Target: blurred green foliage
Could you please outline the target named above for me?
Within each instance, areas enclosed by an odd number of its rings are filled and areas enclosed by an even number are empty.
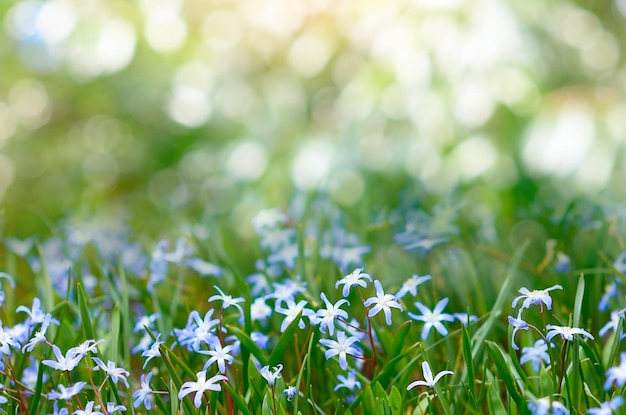
[[[401,191],[417,189],[422,201],[460,190],[468,200],[485,206],[502,226],[511,227],[521,217],[535,216],[540,212],[519,212],[541,197],[562,211],[573,198],[619,200],[624,196],[624,149],[626,122],[624,50],[626,3],[622,0],[600,2],[386,1],[273,0],[219,1],[182,0],[81,2],[70,0],[4,1],[0,6],[4,35],[0,37],[0,146],[0,190],[3,195],[4,233],[24,236],[45,231],[47,222],[69,214],[89,217],[100,211],[129,222],[142,232],[160,233],[172,223],[206,221],[216,217],[237,227],[263,206],[286,206],[297,188],[325,192],[354,215],[398,204]]]

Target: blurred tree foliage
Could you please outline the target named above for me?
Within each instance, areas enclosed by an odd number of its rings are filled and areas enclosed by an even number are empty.
[[[401,204],[402,190],[414,195],[445,195],[460,189],[467,199],[486,205],[497,218],[541,216],[542,212],[524,212],[532,201],[543,197],[554,212],[565,212],[572,198],[593,197],[596,202],[624,198],[624,151],[626,120],[624,47],[626,0],[522,2],[435,0],[394,1],[266,0],[222,1],[187,0],[129,1],[26,0],[1,2],[3,34],[0,38],[0,188],[4,212],[4,233],[21,236],[44,231],[48,221],[72,213],[79,216],[103,210],[144,231],[158,233],[173,223],[206,221],[217,216],[237,224],[263,206],[287,205],[296,189],[328,192],[341,206],[357,214],[367,208]]]

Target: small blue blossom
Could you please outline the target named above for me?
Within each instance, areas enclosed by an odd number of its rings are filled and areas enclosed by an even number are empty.
[[[76,382],[72,386],[67,388],[63,385],[58,385],[58,392],[53,390],[48,394],[48,399],[55,400],[66,400],[66,401],[71,399],[81,391],[85,387],[87,383],[82,381],[80,382]]]
[[[333,390],[337,391],[340,389],[345,388],[352,391],[356,390],[360,390],[362,387],[361,383],[356,379],[356,373],[354,370],[350,370],[347,374],[347,378],[342,375],[338,375],[336,376],[340,383],[335,386]]]
[[[283,320],[280,330],[284,332],[291,323],[298,317],[301,312],[303,317],[304,316],[310,317],[316,315],[312,310],[305,308],[307,301],[303,299],[296,304],[294,301],[290,300],[287,303],[287,309],[278,306],[274,308],[277,312],[286,316]],[[306,325],[303,319],[301,317],[298,323],[298,327],[303,330],[306,326]]]
[[[195,271],[203,277],[211,276],[218,277],[222,275],[223,271],[220,267],[212,263],[203,260],[199,258],[191,258],[186,261],[187,266]]]
[[[143,404],[148,411],[152,409],[152,399],[153,391],[149,384],[153,373],[149,372],[151,373],[141,375],[140,380],[141,388],[137,390],[133,393],[133,407],[137,408],[138,407]]]
[[[546,336],[546,340],[549,341],[557,335],[560,335],[563,340],[569,341],[573,341],[573,335],[577,334],[585,336],[593,340],[595,338],[585,330],[580,328],[574,328],[566,326],[557,326],[548,324],[545,329],[549,330]]]
[[[361,268],[357,268],[351,273],[347,275],[336,283],[336,288],[339,288],[340,285],[343,285],[342,294],[343,297],[348,297],[351,287],[356,286],[367,287],[367,283],[363,280],[366,279],[371,282],[373,281],[371,275],[361,272],[364,270]]]
[[[520,364],[524,364],[528,362],[531,362],[533,370],[537,373],[540,369],[542,362],[549,366],[550,361],[550,357],[548,353],[548,346],[544,340],[540,339],[535,342],[533,346],[529,347],[524,347],[522,350],[522,355],[520,359]]]
[[[364,302],[364,306],[367,307],[374,306],[369,311],[368,316],[373,317],[381,311],[383,311],[388,325],[392,325],[391,308],[395,308],[402,311],[402,306],[398,302],[395,296],[390,294],[385,294],[380,281],[376,280],[374,282],[376,290],[376,296],[368,299]]]
[[[461,323],[461,324],[466,325],[471,322],[473,322],[478,321],[478,317],[474,315],[471,315],[467,313],[452,313],[453,317]]]
[[[95,403],[94,401],[90,401],[85,405],[84,409],[78,409],[73,412],[72,415],[104,415],[104,413],[96,409],[100,407],[98,407],[94,408]]]
[[[272,308],[268,306],[263,298],[256,298],[250,306],[250,316],[252,320],[260,321],[263,322],[267,320],[272,314]]]
[[[118,368],[115,363],[109,360],[105,366],[104,362],[102,360],[96,357],[91,358],[97,366],[93,368],[95,372],[101,369],[105,372],[108,377],[112,380],[114,384],[121,380],[126,386],[128,389],[129,385],[127,379],[130,373],[126,370],[122,368]]]
[[[626,311],[626,308],[618,311],[611,311],[611,317],[610,321],[606,323],[603,327],[601,327],[598,333],[601,337],[605,336],[609,331],[615,331],[617,328],[620,321],[624,319]],[[622,329],[622,333],[620,335],[620,341],[626,337],[626,333]]]
[[[213,391],[221,391],[221,385],[216,382],[227,381],[227,377],[223,375],[216,375],[208,379],[206,377],[208,372],[204,371],[196,373],[197,380],[196,382],[190,381],[184,383],[181,387],[178,394],[178,399],[181,400],[190,393],[195,392],[194,405],[198,409],[201,405],[204,392],[208,390]]]
[[[400,289],[396,294],[396,297],[399,299],[403,298],[406,294],[410,293],[413,297],[417,296],[417,289],[419,286],[432,279],[433,278],[429,275],[420,276],[414,273],[411,278],[404,282]]]
[[[560,251],[559,250],[556,254],[556,263],[554,266],[554,272],[559,273],[566,273],[570,271],[571,269],[571,260],[569,256],[564,253]]]
[[[569,411],[567,409],[562,403],[557,401],[552,401],[549,397],[544,397],[528,403],[528,408],[533,415],[546,415],[550,414],[555,415],[569,415]]]
[[[142,367],[144,370],[149,361],[156,357],[161,357],[161,353],[159,348],[162,343],[163,345],[163,342],[159,340],[160,338],[160,333],[159,333],[156,338],[156,339],[150,348],[146,350],[142,353],[142,357],[146,357],[147,358],[144,363]]]
[[[83,356],[75,351],[71,349],[67,351],[66,356],[60,351],[59,347],[53,344],[52,346],[53,352],[56,358],[56,361],[47,359],[42,361],[42,365],[43,364],[57,370],[62,371],[71,371],[78,365],[81,360]]]
[[[552,306],[552,300],[549,294],[549,291],[557,289],[563,289],[562,286],[557,284],[551,287],[541,290],[533,290],[531,291],[524,287],[522,287],[519,291],[522,295],[515,298],[512,303],[512,307],[516,307],[519,300],[524,299],[521,307],[518,313],[518,318],[520,317],[523,310],[530,307],[530,305],[536,305],[541,308],[544,303],[549,311]]]
[[[614,413],[619,407],[623,405],[624,400],[621,396],[617,396],[610,400],[611,401],[601,403],[600,408],[592,408],[587,410],[587,414],[596,415],[610,415]]]
[[[281,372],[283,368],[283,364],[279,364],[273,368],[273,370],[270,369],[270,366],[265,366],[259,370],[261,374],[267,381],[269,386],[272,387],[274,386],[276,380],[281,377]]]
[[[619,285],[621,284],[621,280],[617,278],[614,278],[611,283],[605,286],[605,290],[599,302],[598,307],[599,311],[607,311],[609,307],[609,303],[611,299],[617,298],[619,291]]]
[[[134,332],[137,333],[141,331],[145,331],[147,326],[150,330],[154,330],[154,324],[160,317],[160,313],[154,313],[149,315],[143,316],[139,318],[134,327]]]
[[[208,302],[219,301],[223,302],[222,306],[222,310],[226,310],[227,308],[232,306],[238,309],[240,313],[240,319],[243,320],[243,315],[244,313],[242,308],[239,304],[246,300],[242,297],[238,297],[234,298],[230,295],[226,295],[217,285],[213,287],[220,293],[212,296],[208,299]]]
[[[250,337],[255,344],[260,348],[263,349],[267,349],[267,348],[269,344],[269,336],[261,332],[251,332]]]
[[[218,340],[213,343],[213,350],[200,350],[199,353],[211,356],[209,360],[205,364],[202,371],[205,371],[209,368],[211,364],[216,362],[218,366],[220,373],[225,374],[226,372],[226,364],[232,364],[235,358],[230,354],[234,346],[228,345],[223,348]]]
[[[329,301],[324,293],[319,294],[327,307],[316,311],[317,318],[319,319],[320,330],[323,334],[327,330],[331,337],[334,333],[335,325],[334,325],[336,318],[348,319],[348,315],[346,311],[339,308],[344,304],[350,304],[346,299],[340,299],[334,305]]]
[[[527,330],[529,329],[529,325],[523,320],[519,318],[515,318],[511,316],[508,317],[509,324],[510,324],[514,327],[512,334],[511,345],[514,350],[519,350],[519,348],[516,344],[515,341],[515,337],[516,333],[520,330]]]
[[[296,394],[297,392],[297,388],[294,386],[288,386],[283,392],[285,396],[288,401],[291,401]]]
[[[419,310],[423,314],[419,315],[409,312],[408,314],[412,319],[424,322],[425,323],[421,333],[422,340],[426,340],[431,329],[434,328],[443,336],[447,335],[448,331],[442,322],[445,321],[451,322],[455,320],[452,315],[443,312],[443,310],[449,302],[449,298],[444,298],[436,304],[432,311],[422,303],[416,301],[415,305]]]
[[[329,339],[321,339],[320,343],[329,349],[325,352],[325,357],[327,360],[335,356],[339,355],[339,363],[342,370],[347,370],[347,356],[349,355],[355,357],[361,357],[362,355],[359,349],[352,345],[358,341],[358,338],[354,336],[347,337],[343,331],[339,331],[337,334],[337,341]]]
[[[620,355],[620,364],[621,365],[609,368],[606,373],[606,381],[604,385],[604,389],[607,390],[615,384],[620,387],[623,387],[626,383],[626,352],[622,352]]]

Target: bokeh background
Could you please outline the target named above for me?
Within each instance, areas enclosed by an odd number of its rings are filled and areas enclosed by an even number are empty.
[[[0,186],[4,234],[23,237],[46,230],[58,217],[89,218],[101,215],[131,224],[134,231],[157,234],[173,224],[202,222],[214,218],[249,227],[249,218],[262,207],[286,206],[297,192],[323,192],[348,211],[369,212],[402,203],[402,193],[409,189],[425,197],[444,198],[455,192],[471,203],[483,203],[496,219],[517,215],[516,209],[541,196],[562,211],[573,198],[595,202],[625,198],[626,89],[626,0],[586,2],[579,1],[413,0],[239,0],[235,1],[177,0],[9,0],[0,2]]]

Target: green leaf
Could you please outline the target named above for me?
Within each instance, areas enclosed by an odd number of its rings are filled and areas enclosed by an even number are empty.
[[[463,353],[465,361],[465,364],[468,376],[467,392],[471,405],[475,408],[477,408],[477,403],[475,399],[474,392],[475,379],[474,370],[474,363],[472,357],[472,353],[471,342],[468,330],[466,326],[462,325],[461,329],[463,348]]]
[[[170,359],[170,356],[175,356],[174,354],[170,354],[169,349],[162,343],[159,347],[162,359],[171,377],[171,390],[175,385],[175,391],[180,390],[183,383],[178,373],[174,368]],[[185,406],[185,410],[187,414],[193,414],[195,410],[190,399],[187,398],[182,400],[183,405]],[[172,400],[172,409],[177,408],[178,404],[177,392],[170,395],[170,399]],[[196,378],[195,374],[192,374],[194,381]]]
[[[515,379],[506,360],[504,352],[501,349],[499,345],[491,341],[486,341],[487,351],[494,363],[500,377],[503,381],[506,388],[510,395],[519,407],[523,407],[524,400],[518,389],[514,379]]]
[[[392,386],[391,391],[389,395],[389,403],[392,415],[402,415],[403,406],[402,399],[401,395],[398,389],[394,386]]]
[[[485,386],[487,393],[487,399],[489,411],[487,412],[491,415],[507,415],[507,412],[505,408],[501,397],[498,389],[493,382],[487,382]]]
[[[245,415],[251,415],[251,413],[246,404],[239,393],[236,392],[228,382],[223,382],[221,385],[227,389],[233,399],[234,402],[238,409]]]
[[[298,327],[299,322],[302,316],[302,310],[298,315],[288,326],[281,336],[276,346],[270,356],[269,363],[272,367],[281,362],[285,354],[285,350],[290,343],[294,340],[294,334]]]
[[[118,362],[119,356],[119,346],[121,326],[121,319],[119,306],[117,303],[112,311],[111,318],[110,338],[107,344],[107,358],[114,362]]]
[[[241,343],[242,347],[249,351],[260,363],[262,367],[268,365],[268,359],[264,351],[262,351],[250,337],[242,330],[236,326],[228,324],[227,323],[226,327],[228,331],[236,336]]]
[[[624,329],[624,318],[620,317],[617,325],[609,340],[605,349],[608,351],[606,360],[605,361],[604,367],[610,367],[616,364],[618,355],[620,351],[621,339],[621,334]]]
[[[272,398],[270,392],[266,392],[262,403],[261,414],[264,415],[274,415],[274,413],[272,407]]]
[[[29,410],[30,413],[35,413],[39,404],[42,392],[43,386],[44,364],[40,363],[38,368],[36,385],[35,388],[35,392],[32,399],[30,403]]]
[[[522,259],[523,254],[529,245],[530,241],[526,240],[525,242],[515,253],[512,261],[507,272],[507,276],[500,290],[497,298],[491,311],[490,312],[486,322],[478,329],[472,338],[472,360],[479,361],[483,351],[483,346],[487,337],[495,325],[498,318],[501,314],[505,303],[512,290],[512,286],[515,280],[517,273],[517,269]],[[461,381],[464,382],[467,380],[467,371],[464,371]]]
[[[87,339],[97,340],[91,319],[89,311],[87,299],[82,285],[78,282],[76,285],[76,289],[81,320],[83,330]]]

